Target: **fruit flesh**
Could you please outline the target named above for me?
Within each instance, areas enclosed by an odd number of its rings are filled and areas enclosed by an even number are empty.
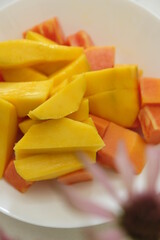
[[[10,103],[0,98],[0,130],[1,128],[0,135],[0,147],[1,145],[0,152],[0,178],[1,178],[7,165],[9,161],[12,156],[13,152],[13,147],[15,143],[17,131],[17,116],[15,107]]]
[[[102,140],[98,134],[95,128],[87,124],[80,122],[67,118],[64,118],[56,120],[49,120],[39,124],[33,125],[14,147],[15,152],[16,156],[16,159],[19,159],[26,155],[37,154],[61,152],[67,152],[83,150],[92,151],[97,151],[102,148],[104,144]]]

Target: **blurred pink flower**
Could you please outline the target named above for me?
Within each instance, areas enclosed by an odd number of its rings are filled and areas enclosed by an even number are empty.
[[[111,179],[107,176],[107,172],[97,164],[91,164],[89,157],[85,154],[79,151],[78,155],[84,165],[103,186],[119,205],[121,210],[116,214],[110,210],[82,197],[72,186],[63,186],[61,187],[72,204],[81,210],[106,218],[106,220],[112,222],[112,228],[106,230],[106,231],[98,233],[91,231],[89,233],[89,239],[96,240],[123,240],[129,237],[132,239],[147,240],[158,240],[160,237],[160,189],[158,189],[158,181],[160,166],[160,160],[159,156],[160,152],[160,146],[149,146],[146,150],[146,165],[140,175],[134,175],[134,169],[127,155],[125,146],[120,142],[115,161],[120,177],[123,181],[126,190],[127,196],[125,200],[120,197]],[[142,184],[143,188],[139,189]],[[139,185],[136,185],[137,181]]]
[[[1,229],[0,230],[0,240],[14,240],[14,239],[7,236],[5,232]]]

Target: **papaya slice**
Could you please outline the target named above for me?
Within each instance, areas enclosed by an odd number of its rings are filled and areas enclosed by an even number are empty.
[[[85,48],[85,53],[89,63],[90,67],[92,71],[100,70],[108,68],[110,68],[114,67],[115,53],[115,47],[105,46],[92,46],[94,47],[90,47],[86,49]]]
[[[149,143],[156,144],[160,143],[160,107],[158,104],[157,106],[151,105],[147,105],[142,108],[141,109],[139,113],[139,119],[142,130],[144,137],[145,141]]]
[[[63,31],[63,30],[59,21],[57,17],[56,17],[49,19],[36,25],[30,29],[24,32],[23,35],[25,38],[28,31],[32,31],[38,33],[43,36],[58,43],[59,44],[64,44],[65,42],[65,37]]]
[[[66,45],[73,46],[80,46],[86,48],[87,48],[94,45],[93,41],[90,36],[86,31],[82,30],[77,32],[76,33],[71,35],[67,37],[66,41]]]
[[[117,148],[120,141],[124,142],[124,143],[126,147],[129,158],[133,164],[136,173],[140,173],[142,170],[145,164],[145,151],[146,145],[144,141],[140,136],[140,135],[135,132],[128,129],[122,127],[113,123],[109,123],[109,125],[105,134],[103,138],[103,140],[105,143],[105,147],[98,152],[98,161],[104,165],[116,170],[115,159],[117,151]]]

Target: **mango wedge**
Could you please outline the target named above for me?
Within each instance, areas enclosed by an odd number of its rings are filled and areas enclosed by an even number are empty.
[[[139,110],[139,102],[138,89],[116,89],[118,90],[108,91],[104,92],[93,95],[88,98],[89,100],[89,105],[90,113],[97,116],[118,124],[125,127],[131,127],[135,121],[137,117]]]
[[[91,117],[90,117],[83,121],[84,123],[88,124],[96,129],[96,127]]]
[[[1,70],[1,71],[4,81],[9,82],[20,82],[39,81],[43,81],[47,79],[47,78],[48,77],[43,74],[31,68],[27,67],[25,68],[15,69],[11,69]]]
[[[84,95],[86,88],[86,84],[85,80],[83,76],[79,76],[81,77],[78,77],[73,81],[67,85],[61,90],[51,97],[46,101],[38,107],[32,111],[29,112],[28,116],[34,120],[39,120],[58,119],[64,117],[78,110],[80,104]]]
[[[18,126],[19,126],[19,128],[24,135],[28,130],[29,130],[32,125],[42,122],[40,121],[30,119],[26,119],[28,120],[25,120],[21,122],[20,122]]]
[[[54,74],[59,71],[63,68],[70,64],[71,61],[59,61],[57,62],[49,62],[43,63],[36,65],[33,66],[33,68],[39,72],[42,72],[40,73],[44,74],[49,77],[52,74]]]
[[[70,62],[66,61],[59,61],[61,62],[56,62],[46,63],[38,65],[35,66],[35,69],[43,73],[43,74],[50,75],[67,65]],[[26,34],[25,38],[29,40],[31,40],[47,44],[55,45],[59,45],[57,43],[45,37],[40,34],[36,33],[37,32],[28,31]]]
[[[0,99],[0,142],[0,147],[1,145],[0,152],[0,178],[2,177],[4,170],[8,162],[12,156],[13,151],[13,147],[15,142],[17,130],[17,116],[15,107],[10,103],[2,99]]]
[[[88,119],[89,115],[89,103],[88,99],[83,99],[80,105],[78,110],[67,116],[68,117],[75,120],[79,121],[83,121],[87,119]]]
[[[101,92],[114,90],[117,89],[123,89],[138,88],[138,73],[137,66],[133,65],[127,65],[123,67],[121,67],[111,68],[103,70],[95,71],[88,72],[84,74],[85,80],[86,78],[87,87],[85,96],[88,96],[96,94]]]
[[[71,61],[58,61],[56,62],[49,62],[43,63],[36,65],[33,66],[34,69],[42,73],[43,74],[47,75],[48,77],[53,74],[54,74],[60,70],[65,67],[69,64],[70,64]]]
[[[25,39],[26,39],[39,42],[48,44],[57,45],[59,45],[57,43],[43,36],[42,35],[32,31],[28,31],[26,34]]]
[[[67,152],[83,150],[84,151],[97,151],[102,148],[104,144],[102,140],[98,134],[95,128],[84,123],[80,122],[67,118],[63,118],[58,120],[49,120],[39,124],[33,125],[28,131],[15,146],[14,151],[15,149],[16,159],[20,159],[25,156],[33,154],[53,153],[58,152]]]
[[[83,52],[83,49],[79,47],[71,47],[55,45],[51,45],[34,41],[28,40],[12,40],[8,41],[2,42],[0,44],[0,69],[13,68],[29,66],[40,63],[48,62],[65,61],[69,61],[74,60],[80,56]]]
[[[51,76],[49,77],[54,79],[54,86],[56,86],[58,85],[67,78],[69,79],[73,76],[77,74],[84,73],[84,72],[88,72],[90,69],[87,58],[86,57],[83,53],[80,57],[71,63],[69,64],[65,67],[61,69],[57,72],[51,75]]]
[[[75,153],[70,153],[65,153],[45,154],[39,155],[35,155],[15,161],[14,162],[16,170],[20,176],[24,179],[28,181],[37,181],[51,179],[56,178],[63,175],[83,168],[82,164],[79,160]],[[92,160],[92,162],[95,162],[96,156],[95,152],[91,152],[89,153],[88,153]]]
[[[61,90],[65,87],[66,87],[69,82],[68,83],[68,79],[66,79],[57,86],[53,87],[51,92],[50,95],[51,96],[55,94]]]
[[[12,103],[16,107],[17,113],[19,117],[23,117],[27,115],[30,111],[34,109],[45,101],[49,95],[50,91],[51,88],[53,83],[51,79],[46,81],[42,81],[38,82],[39,81],[31,82],[0,82],[0,98],[2,98]]]

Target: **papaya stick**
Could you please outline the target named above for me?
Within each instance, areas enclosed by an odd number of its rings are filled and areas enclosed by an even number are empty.
[[[156,106],[153,106],[147,105],[141,109],[139,114],[139,118],[142,130],[144,137],[145,141],[149,143],[156,144],[160,143],[160,105]]]
[[[133,164],[136,173],[140,173],[142,170],[145,164],[145,149],[146,145],[142,138],[141,138],[139,134],[133,131],[122,127],[113,123],[109,123],[109,125],[105,134],[103,138],[104,144],[105,142],[105,147],[101,149],[98,153],[98,162],[101,163],[105,166],[109,167],[115,170],[116,170],[115,159],[117,151],[117,147],[120,141],[123,141],[126,147],[127,153],[129,157],[129,158]]]
[[[140,89],[141,101],[141,105],[143,106],[149,104],[160,104],[160,79],[156,78],[141,78],[140,81]]]
[[[89,63],[90,67],[92,71],[100,70],[108,68],[110,68],[114,67],[115,53],[115,48],[112,46],[94,46],[95,47],[90,47],[86,49],[85,48],[85,53]]]
[[[49,39],[58,43],[59,44],[64,44],[65,40],[65,36],[64,35],[63,30],[59,21],[57,17],[54,17],[34,26],[30,29],[26,31],[23,33],[23,37],[26,37],[26,35],[28,31],[32,31],[42,35],[43,36]]]
[[[82,30],[77,32],[76,33],[71,35],[67,37],[66,44],[66,45],[73,46],[80,46],[86,48],[92,46],[94,46],[94,44],[91,38],[88,33]]]
[[[30,186],[34,183],[30,181],[26,181],[21,177],[20,176],[17,172],[14,165],[14,160],[11,160],[6,169],[4,173],[4,179],[16,189],[22,193],[26,192]]]
[[[84,182],[93,180],[93,178],[90,172],[89,173],[86,169],[82,169],[77,171],[76,171],[65,175],[60,177],[56,180],[58,180],[58,182],[68,185],[76,183]]]
[[[94,115],[91,115],[90,113],[90,117],[91,117],[93,121],[100,136],[103,138],[106,131],[109,125],[109,121],[106,120],[102,118],[98,117]]]

